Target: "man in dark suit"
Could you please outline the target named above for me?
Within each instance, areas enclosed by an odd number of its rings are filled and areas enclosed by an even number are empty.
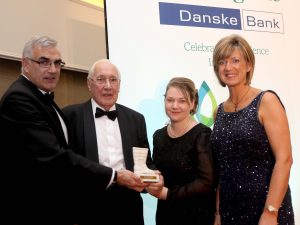
[[[62,112],[53,101],[49,93],[53,92],[59,80],[61,68],[64,64],[57,46],[57,42],[47,36],[34,38],[25,44],[22,57],[22,74],[8,89],[0,101],[0,134],[2,147],[1,156],[1,184],[2,188],[1,201],[1,220],[5,220],[5,224],[56,225],[62,225],[73,224],[79,221],[78,212],[85,209],[84,200],[90,196],[96,196],[102,193],[114,183],[141,192],[147,185],[136,175],[132,172],[124,169],[120,170],[111,168],[101,164],[93,162],[71,150],[68,143],[72,143],[72,139],[68,124]],[[101,217],[101,211],[97,214]]]
[[[118,170],[127,169],[133,171],[134,167],[133,151],[132,147],[136,147],[149,148],[147,136],[145,119],[143,115],[123,105],[117,103],[118,95],[120,88],[120,75],[116,66],[106,59],[101,59],[93,64],[89,72],[87,79],[87,85],[91,95],[91,99],[84,103],[66,107],[63,110],[71,125],[74,138],[71,144],[76,152],[102,165],[109,166]],[[105,209],[98,207],[94,207],[95,204],[85,204],[92,206],[86,209],[90,216],[93,217],[100,225],[104,217],[99,217],[99,212],[103,212],[109,224],[116,225],[122,224],[139,225],[144,225],[143,214],[143,206],[142,199],[139,192],[117,185],[112,185],[104,194],[100,200],[91,197],[90,202],[95,201],[101,201],[101,205],[105,205]],[[149,150],[147,161],[148,167],[154,169]]]

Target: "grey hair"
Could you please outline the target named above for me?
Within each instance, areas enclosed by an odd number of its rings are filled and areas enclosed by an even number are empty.
[[[117,73],[119,79],[121,79],[121,74],[119,70],[116,65],[112,63],[109,59],[104,59],[106,58],[98,60],[97,61],[93,63],[94,64],[90,67],[87,78],[88,79],[92,78],[95,72],[95,68],[97,64],[104,62],[106,62],[110,64],[116,69]]]
[[[32,51],[36,46],[40,46],[43,48],[49,47],[53,47],[53,48],[57,47],[57,41],[47,36],[34,36],[26,43],[25,44],[23,49],[22,58],[30,57],[31,59],[32,55]],[[21,71],[24,74],[23,68],[22,66]]]
[[[32,51],[35,46],[48,47],[56,47],[57,45],[57,41],[47,36],[34,36],[36,37],[32,37],[25,45],[23,49],[23,53],[22,56],[23,58],[27,57],[31,57],[32,55]]]

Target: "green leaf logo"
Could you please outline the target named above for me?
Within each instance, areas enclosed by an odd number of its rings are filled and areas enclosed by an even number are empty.
[[[198,109],[194,117],[199,122],[211,128],[214,123],[214,120],[213,115],[214,111],[217,107],[217,103],[215,98],[212,92],[209,87],[205,81],[203,81],[198,91],[199,98],[199,102]],[[209,116],[204,115],[202,112],[203,112],[202,108],[205,107],[203,104],[204,99],[206,95],[208,95],[210,100],[211,106],[211,111]]]

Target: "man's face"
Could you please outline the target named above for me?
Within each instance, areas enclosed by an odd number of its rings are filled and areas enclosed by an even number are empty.
[[[95,67],[94,73],[92,78],[87,80],[88,87],[93,99],[97,102],[98,105],[102,107],[106,110],[109,110],[116,102],[117,101],[120,88],[120,81],[119,77],[118,72],[114,66],[111,63],[107,62],[99,62]]]
[[[31,58],[22,58],[22,64],[24,73],[32,83],[36,85],[40,89],[44,91],[49,92],[54,90],[58,82],[60,77],[61,65],[61,57],[60,53],[57,48],[53,47],[46,47],[42,48],[41,46],[37,46],[33,48]]]

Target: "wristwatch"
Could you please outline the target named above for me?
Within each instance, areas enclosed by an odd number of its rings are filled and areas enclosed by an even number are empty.
[[[278,212],[278,208],[275,208],[275,207],[271,205],[268,205],[264,208],[266,209],[270,212],[274,213],[272,212]]]

